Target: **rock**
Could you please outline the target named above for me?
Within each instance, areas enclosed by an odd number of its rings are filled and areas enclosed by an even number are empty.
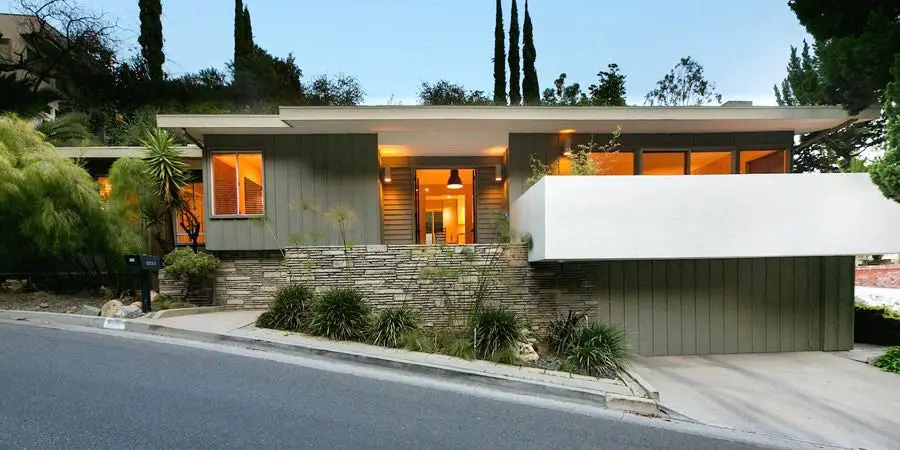
[[[122,302],[118,300],[110,300],[103,305],[100,310],[100,316],[105,317],[119,317],[118,315],[123,306]]]
[[[132,303],[131,302],[130,306],[136,306],[138,308],[142,308],[142,302],[138,301],[136,301]]]
[[[159,293],[154,290],[151,290],[150,293],[150,298],[151,302],[156,300],[159,295]]]
[[[83,305],[78,311],[78,315],[95,316],[99,316],[101,313],[101,309],[93,306],[87,305]]]
[[[73,306],[68,307],[66,311],[68,312],[66,313],[75,313],[79,309],[78,307],[73,305]]]
[[[39,307],[43,309],[49,308],[49,303],[44,302],[39,304]]]
[[[5,290],[14,293],[24,291],[27,286],[27,280],[8,279],[3,282],[2,286],[3,290]]]
[[[539,357],[532,344],[528,343],[519,343],[518,347],[518,351],[516,355],[517,359],[525,362],[529,362],[537,361]]]
[[[106,299],[110,299],[115,297],[115,292],[114,294],[113,290],[106,286],[102,286],[99,288],[99,292],[102,298]]]
[[[123,306],[115,317],[129,319],[141,317],[143,313],[140,307],[132,305]]]

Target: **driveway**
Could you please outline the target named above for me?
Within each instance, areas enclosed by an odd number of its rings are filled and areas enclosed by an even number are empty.
[[[900,375],[883,372],[871,366],[849,359],[846,353],[805,352],[799,353],[663,357],[638,358],[634,365],[636,372],[647,379],[660,393],[660,403],[678,412],[701,422],[808,441],[851,447],[876,448],[896,448],[900,440]]]

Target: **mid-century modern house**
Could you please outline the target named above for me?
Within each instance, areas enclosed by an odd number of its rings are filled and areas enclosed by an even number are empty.
[[[504,240],[507,225],[520,245],[504,261],[509,276],[494,293],[496,300],[522,310],[537,324],[569,309],[583,309],[593,318],[625,326],[635,351],[642,355],[667,355],[850,349],[853,344],[854,255],[900,252],[900,206],[884,198],[865,174],[791,174],[791,156],[797,134],[825,134],[870,116],[853,117],[834,107],[757,107],[734,102],[720,107],[429,107],[425,106],[283,107],[276,115],[159,115],[158,124],[196,143],[201,157],[205,246],[224,260],[215,291],[216,302],[235,307],[264,306],[275,286],[287,277],[322,284],[348,268],[333,245],[343,245],[339,227],[329,226],[328,211],[352,211],[355,220],[346,229],[354,281],[377,305],[411,301],[426,311],[445,306],[444,301],[409,266],[423,258],[422,248],[439,246],[452,256],[433,264],[466,264],[461,248],[472,248],[478,259],[491,253],[484,245]],[[618,151],[593,154],[602,160],[600,176],[571,176],[570,152],[592,142],[605,144],[617,127],[622,131]],[[551,174],[529,184],[535,162],[548,166]],[[470,276],[459,276],[458,285],[472,281]]]

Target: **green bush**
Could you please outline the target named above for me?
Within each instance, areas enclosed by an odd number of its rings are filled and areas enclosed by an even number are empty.
[[[513,311],[502,307],[485,306],[478,309],[473,313],[470,325],[474,330],[476,357],[485,358],[502,349],[507,349],[515,350],[519,342],[523,340],[523,331],[524,323],[520,316]]]
[[[310,306],[313,296],[313,292],[301,284],[290,282],[278,288],[275,294],[273,303],[268,310],[258,317],[256,324],[258,327],[291,331],[303,331],[308,321]]]
[[[614,376],[617,370],[627,367],[629,362],[630,354],[627,344],[624,330],[616,326],[605,323],[591,323],[580,329],[572,345],[568,351],[566,361],[569,366],[576,368],[578,373],[600,377],[609,377]]]
[[[350,288],[333,288],[325,293],[312,304],[309,323],[307,329],[310,334],[327,337],[334,340],[362,340],[369,328],[370,316],[370,307],[360,292]]]
[[[372,340],[374,344],[389,347],[397,347],[401,336],[407,333],[416,331],[422,328],[418,314],[414,310],[407,308],[390,308],[380,311],[377,315],[374,320],[372,331]]]
[[[900,315],[884,306],[870,306],[858,303],[855,305],[854,326],[854,334],[855,342],[866,343],[878,345],[893,346],[900,345]]]
[[[468,330],[461,330],[446,329],[435,332],[435,342],[440,353],[465,359],[474,359],[475,355],[474,345],[471,335]]]
[[[420,329],[421,330],[412,331],[402,334],[398,340],[398,347],[406,350],[430,353],[438,353],[439,349],[435,342],[434,337]]]
[[[877,359],[874,364],[877,367],[887,372],[891,372],[900,374],[900,347],[895,346],[888,349],[886,353]]]
[[[580,326],[586,315],[570,310],[567,315],[563,316],[558,314],[556,318],[548,324],[545,341],[550,351],[559,356],[565,355],[571,347],[580,330]]]
[[[178,248],[164,256],[164,265],[167,274],[176,280],[187,282],[190,290],[208,281],[216,271],[220,262],[218,258],[210,254],[202,252],[195,252],[188,248]]]
[[[516,365],[520,364],[518,358],[517,360],[516,350],[510,347],[505,347],[494,350],[486,359],[499,364]]]

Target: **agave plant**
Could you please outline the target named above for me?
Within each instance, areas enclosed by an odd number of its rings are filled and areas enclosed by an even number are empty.
[[[414,310],[407,308],[389,308],[381,311],[377,315],[373,324],[372,337],[372,341],[377,345],[392,347],[398,347],[401,337],[405,334],[419,331],[421,327],[419,316]]]

